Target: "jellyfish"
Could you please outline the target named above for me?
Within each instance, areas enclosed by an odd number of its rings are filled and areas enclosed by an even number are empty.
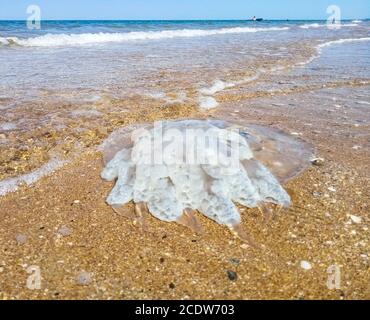
[[[188,227],[199,234],[203,229],[196,214],[200,213],[219,224],[227,226],[237,237],[247,242],[251,241],[241,224],[241,217],[236,204],[250,208],[259,208],[267,220],[275,213],[290,205],[292,199],[282,185],[309,166],[310,150],[305,143],[276,130],[252,124],[243,124],[221,120],[188,120],[159,121],[153,124],[138,124],[117,130],[102,144],[100,149],[103,153],[105,166],[100,176],[107,181],[115,181],[115,185],[105,200],[115,211],[132,219],[141,226],[145,226],[145,216],[148,212],[158,219],[167,222],[176,222]],[[132,200],[135,205],[135,209],[132,213],[124,206]]]

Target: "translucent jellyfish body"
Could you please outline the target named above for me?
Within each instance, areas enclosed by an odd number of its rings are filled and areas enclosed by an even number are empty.
[[[106,200],[117,212],[128,212],[122,207],[132,200],[135,204],[135,213],[128,216],[143,223],[144,211],[148,211],[158,219],[169,222],[178,222],[191,228],[195,231],[200,231],[200,225],[196,216],[196,211],[219,223],[227,226],[242,239],[248,240],[240,225],[241,219],[236,203],[251,208],[257,207],[268,216],[271,212],[270,206],[286,207],[290,205],[290,197],[281,184],[298,174],[309,164],[310,152],[306,145],[281,132],[254,125],[243,126],[219,120],[177,120],[138,125],[123,128],[113,133],[101,146],[104,155],[105,167],[101,174],[103,179],[116,182]]]

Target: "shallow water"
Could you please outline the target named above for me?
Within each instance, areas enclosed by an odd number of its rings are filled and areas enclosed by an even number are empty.
[[[292,99],[303,108],[316,108],[311,97],[303,101],[293,96],[300,92],[309,92],[327,86],[339,86],[346,84],[356,87],[358,98],[347,95],[346,99],[358,101],[356,106],[362,109],[366,120],[369,99],[367,83],[370,79],[370,21],[355,22],[345,21],[339,30],[328,29],[323,21],[267,21],[262,23],[239,21],[120,22],[98,21],[43,22],[41,30],[27,30],[25,23],[0,21],[0,28],[0,158],[1,164],[0,179],[12,177],[37,169],[50,158],[50,154],[60,154],[67,159],[72,150],[97,145],[111,131],[132,116],[136,120],[132,113],[163,106],[161,111],[171,117],[171,110],[176,105],[186,117],[187,110],[204,106],[207,110],[199,110],[206,118],[214,109],[220,118],[228,118],[233,110],[252,102],[262,106],[267,102],[276,106]],[[237,117],[243,117],[242,109]]]
[[[90,21],[54,22],[43,22],[41,30],[28,30],[23,22],[0,22],[0,35],[1,43],[11,42],[0,46],[1,77],[0,81],[1,95],[10,98],[9,106],[28,100],[44,99],[45,95],[70,101],[88,101],[93,94],[97,98],[103,94],[122,97],[134,92],[141,94],[195,89],[205,86],[209,86],[217,79],[235,81],[242,80],[245,74],[255,75],[262,70],[272,70],[284,66],[289,66],[309,60],[315,53],[315,45],[332,40],[368,37],[370,22],[353,23],[345,22],[340,30],[328,30],[323,22],[316,22],[320,27],[310,27],[310,23],[304,21],[250,22],[241,21],[167,22],[94,22]],[[158,76],[162,71],[164,79],[158,80]]]

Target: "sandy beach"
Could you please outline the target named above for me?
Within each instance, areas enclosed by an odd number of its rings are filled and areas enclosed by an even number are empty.
[[[322,166],[313,166],[286,186],[293,199],[293,205],[267,225],[258,210],[241,208],[245,228],[261,248],[255,249],[234,238],[226,228],[200,216],[205,232],[201,235],[195,235],[187,229],[173,223],[166,223],[147,216],[149,232],[143,232],[127,219],[116,214],[104,201],[113,184],[102,182],[99,174],[102,169],[101,154],[91,151],[77,158],[50,176],[44,178],[31,187],[25,187],[1,198],[1,298],[6,299],[22,298],[55,299],[87,298],[92,299],[294,299],[370,299],[369,239],[368,174],[369,149],[363,148],[354,151],[353,146],[367,144],[366,137],[354,137],[359,130],[368,130],[368,126],[362,129],[339,122],[331,112],[317,122],[317,116],[325,110],[288,115],[295,107],[256,109],[250,106],[238,110],[251,121],[261,123],[259,114],[263,112],[263,122],[286,131],[299,131],[304,140],[315,146],[316,154],[326,160]],[[27,266],[40,266],[42,276],[42,289],[33,291],[26,288]],[[338,264],[342,273],[342,289],[330,291],[326,285],[328,276],[327,267]],[[348,133],[348,138],[336,137],[327,124],[334,121],[336,130]],[[317,133],[299,124],[300,122],[315,122]],[[195,112],[167,114],[177,117],[197,117]],[[162,119],[167,117],[158,112],[150,112],[150,119]],[[85,272],[89,275],[87,283],[79,283],[78,276]],[[305,270],[300,267],[301,261],[308,261],[313,269]],[[234,271],[238,278],[230,281],[227,271]],[[63,236],[58,231],[62,227],[70,231]],[[350,215],[360,218],[360,224],[352,221]],[[24,234],[24,241],[16,240]],[[127,210],[133,210],[133,206],[127,206]]]
[[[295,68],[283,61],[281,70],[262,74],[255,80],[238,83],[211,94],[220,106],[207,110],[199,108],[196,89],[188,86],[191,78],[197,75],[166,70],[153,76],[165,88],[168,101],[153,96],[132,94],[126,98],[104,96],[96,101],[79,103],[47,101],[50,94],[46,93],[43,102],[25,102],[13,109],[11,121],[32,115],[28,124],[53,114],[45,124],[26,131],[1,131],[1,138],[12,146],[1,144],[1,179],[10,179],[36,170],[54,154],[66,164],[30,185],[20,184],[14,192],[8,192],[0,197],[0,299],[13,299],[370,299],[370,238],[369,191],[370,74],[331,73],[340,59],[329,68],[325,59],[334,52],[329,52],[312,65]],[[239,120],[281,130],[311,145],[315,157],[322,158],[284,186],[292,199],[292,205],[278,214],[273,221],[267,222],[258,210],[239,206],[243,226],[258,247],[252,247],[233,236],[228,229],[198,214],[205,231],[200,235],[178,224],[159,221],[149,214],[146,218],[148,230],[144,231],[128,219],[116,213],[104,202],[114,183],[103,181],[100,176],[103,166],[102,154],[96,148],[114,130],[127,125],[166,119],[214,119]],[[37,268],[41,275],[41,288],[33,290],[27,287],[30,267]],[[329,284],[333,268],[340,271],[340,288],[331,288]],[[295,52],[303,62],[314,50],[301,44]],[[238,68],[231,75],[233,79],[245,79],[252,71]],[[368,59],[368,42],[361,42],[364,54],[360,59]],[[185,88],[187,100],[181,101],[177,88]],[[176,83],[165,83],[168,75],[179,78]],[[64,119],[62,129],[55,126],[60,117]],[[72,110],[94,111],[71,115]],[[346,52],[338,51],[335,57],[344,57]],[[334,50],[347,50],[344,44]],[[125,210],[134,210],[131,202]],[[213,78],[218,75],[211,72],[207,76]],[[10,114],[8,110],[0,117]]]

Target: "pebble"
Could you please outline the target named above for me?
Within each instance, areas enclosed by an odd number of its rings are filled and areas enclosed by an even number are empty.
[[[237,275],[236,272],[228,270],[227,273],[227,277],[228,275],[229,280],[234,281],[237,279]]]
[[[358,224],[362,222],[362,218],[354,215],[349,215],[350,218],[354,223]]]
[[[333,187],[328,187],[328,190],[331,192],[336,192],[336,189]]]
[[[231,258],[229,261],[230,263],[236,265],[240,264],[240,260],[236,258]]]
[[[18,234],[15,238],[18,244],[24,244],[27,240],[27,236],[23,234]]]
[[[312,266],[310,262],[302,260],[300,263],[300,267],[305,270],[309,270],[312,269]]]
[[[325,159],[320,157],[315,157],[317,158],[312,158],[310,161],[312,162],[310,163],[316,166],[323,166],[325,161]]]
[[[62,226],[58,229],[57,233],[62,236],[68,236],[72,233],[71,229],[64,225]]]
[[[4,134],[0,134],[0,139],[6,139],[6,135]]]
[[[80,285],[87,285],[91,283],[91,273],[86,272],[82,272],[76,276],[76,282]]]
[[[174,283],[170,283],[169,286],[170,289],[174,289],[175,288],[175,284]]]
[[[315,191],[311,194],[316,198],[322,197],[320,196],[323,195],[319,192]]]

